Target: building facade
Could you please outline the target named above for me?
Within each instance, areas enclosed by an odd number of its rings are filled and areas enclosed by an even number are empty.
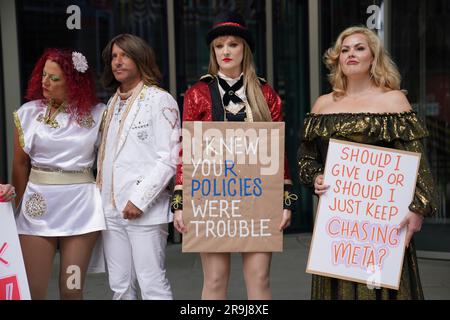
[[[289,165],[297,191],[301,194],[300,205],[294,216],[290,232],[312,231],[314,201],[311,191],[299,186],[297,181],[296,156],[298,145],[298,136],[304,117],[318,96],[329,91],[322,55],[342,30],[351,25],[365,25],[377,31],[398,66],[403,77],[402,88],[408,91],[408,99],[413,107],[426,122],[430,135],[426,142],[426,151],[439,193],[439,211],[437,216],[426,220],[423,230],[416,238],[419,249],[431,256],[450,257],[450,36],[450,1],[444,0],[213,0],[83,0],[77,1],[55,0],[8,0],[0,2],[0,47],[1,51],[0,72],[0,182],[8,181],[12,167],[13,123],[11,113],[22,104],[27,81],[36,60],[46,47],[70,47],[85,53],[99,80],[102,69],[101,51],[110,39],[121,32],[133,33],[145,39],[155,50],[158,62],[164,77],[163,86],[177,99],[181,110],[185,90],[207,72],[209,52],[204,40],[215,14],[221,9],[236,9],[243,14],[256,40],[256,62],[258,74],[267,79],[283,98],[286,126],[286,147]],[[99,97],[105,102],[109,94],[98,84]]]

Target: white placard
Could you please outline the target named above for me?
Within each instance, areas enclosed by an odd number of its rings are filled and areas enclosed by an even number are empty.
[[[25,269],[19,240],[17,232],[16,225],[12,208],[11,203],[0,202],[0,300],[30,300],[31,298]]]
[[[330,139],[324,174],[325,184],[330,186],[326,193],[320,197],[306,272],[363,283],[371,287],[384,287],[398,290],[403,262],[406,227],[399,233],[398,226],[409,211],[408,207],[413,198],[421,154]]]

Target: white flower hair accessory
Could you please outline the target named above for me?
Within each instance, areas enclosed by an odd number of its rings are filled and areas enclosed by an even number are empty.
[[[86,57],[82,54],[82,53],[74,51],[76,52],[72,52],[72,60],[74,68],[79,72],[83,73],[88,69],[88,65]]]

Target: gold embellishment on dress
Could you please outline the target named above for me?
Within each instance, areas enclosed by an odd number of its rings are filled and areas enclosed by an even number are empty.
[[[51,100],[47,105],[47,107],[44,116],[42,113],[38,116],[36,120],[45,124],[46,124],[52,128],[56,129],[60,127],[58,121],[57,122],[56,117],[61,111],[65,112],[67,111],[67,107],[66,102],[61,103],[61,104],[52,115],[49,114],[53,104]]]
[[[37,193],[33,193],[29,199],[27,201],[25,205],[25,211],[28,216],[33,217],[39,217],[43,215],[46,211],[47,210],[47,206],[44,198],[41,194]]]
[[[168,121],[172,128],[173,129],[175,128],[178,123],[179,120],[178,115],[178,110],[174,108],[170,108],[166,107],[162,110],[163,117]],[[173,119],[173,114],[175,114],[175,119]]]
[[[79,170],[68,170],[56,167],[48,167],[32,166],[32,169],[39,170],[37,171],[50,172],[68,173],[70,174],[89,173],[93,170],[92,169],[91,167],[86,167]]]
[[[181,209],[183,204],[183,200],[181,195],[179,194],[175,194],[173,198],[171,203],[171,207],[175,210]]]
[[[81,127],[89,129],[93,127],[95,125],[95,121],[90,113],[88,114],[87,114],[80,116],[77,117],[77,122],[80,126]]]
[[[48,126],[54,129],[55,129],[59,128],[59,124],[58,121],[54,120],[52,120],[46,119],[46,116],[42,113],[41,112],[35,120],[43,123],[48,124]]]
[[[428,132],[423,122],[419,119],[414,111],[409,111],[398,113],[342,113],[320,114],[308,113],[305,118],[301,139],[312,141],[317,138],[324,138],[337,137],[341,139],[347,139],[359,143],[372,143],[389,142],[399,139],[406,141],[416,140],[428,136]]]
[[[17,112],[13,112],[13,116],[15,125],[18,131],[19,139],[19,143],[22,148],[24,148],[25,144],[24,139],[24,135],[23,128],[22,128],[20,120],[18,115]]]
[[[292,203],[298,200],[298,196],[297,195],[293,193],[288,193],[290,192],[286,191],[284,193],[284,201],[286,206],[291,206]]]

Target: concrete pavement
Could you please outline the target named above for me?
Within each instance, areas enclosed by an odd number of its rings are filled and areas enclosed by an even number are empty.
[[[271,275],[271,285],[273,298],[279,300],[310,300],[310,293],[311,275],[305,272],[308,255],[308,250],[311,237],[309,233],[284,235],[284,253],[274,253],[272,260]],[[181,244],[169,244],[167,248],[167,255],[166,260],[168,278],[172,286],[174,299],[191,300],[200,299],[202,286],[202,274],[201,263],[199,255],[194,253],[181,253]],[[419,258],[419,267],[425,298],[430,300],[439,299],[450,300],[450,260],[444,260]],[[85,290],[85,299],[100,300],[110,300],[113,293],[109,290],[107,274],[88,274]],[[229,289],[229,299],[238,300],[246,300],[245,286],[242,274],[241,254],[232,254],[232,268]],[[57,278],[59,257],[56,258],[49,290],[48,299],[58,299],[58,285]]]

